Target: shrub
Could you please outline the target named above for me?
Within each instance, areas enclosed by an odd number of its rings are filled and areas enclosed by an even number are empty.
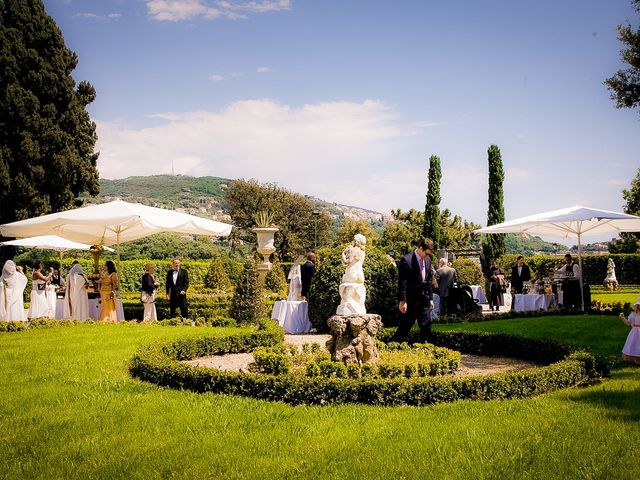
[[[247,324],[254,323],[265,316],[266,308],[262,285],[258,277],[258,273],[254,262],[246,261],[244,265],[243,271],[235,290],[232,301],[231,310],[231,315],[240,324]]]
[[[287,280],[285,277],[280,261],[274,260],[272,267],[266,274],[264,284],[265,290],[286,298],[288,289]]]
[[[327,331],[327,320],[334,314],[340,302],[339,289],[340,282],[345,270],[340,256],[345,246],[328,248],[320,249],[317,254],[323,260],[317,267],[312,282],[309,294],[309,318],[316,330]],[[365,261],[363,267],[365,278],[367,312],[381,315],[383,322],[387,325],[397,324],[396,315],[397,268],[384,251],[378,248],[367,246]]]
[[[484,275],[483,275],[481,266],[472,260],[467,258],[458,258],[452,262],[452,266],[456,271],[459,284],[478,285],[485,285],[486,283]]]
[[[130,369],[133,375],[140,379],[175,388],[186,388],[194,391],[234,394],[294,404],[335,404],[351,402],[379,405],[425,405],[464,399],[481,400],[512,398],[526,398],[566,387],[589,383],[599,378],[604,370],[590,354],[556,342],[497,334],[469,334],[465,332],[439,332],[440,340],[463,347],[475,353],[498,352],[502,355],[508,354],[500,349],[510,345],[515,357],[533,359],[540,362],[550,359],[556,362],[548,366],[531,368],[515,372],[465,378],[421,377],[372,378],[370,365],[366,364],[360,371],[361,378],[356,378],[356,370],[341,363],[327,361],[309,364],[305,376],[288,374],[268,375],[228,372],[185,364],[179,361],[205,355],[251,351],[260,346],[274,346],[283,340],[282,330],[271,322],[265,322],[257,332],[245,330],[231,335],[195,337],[144,346],[137,351],[131,362]],[[425,372],[424,365],[416,370]],[[401,371],[412,374],[413,369]]]
[[[204,278],[204,286],[213,291],[220,291],[224,292],[229,291],[231,284],[221,259],[220,256],[216,255],[211,260],[206,274]]]

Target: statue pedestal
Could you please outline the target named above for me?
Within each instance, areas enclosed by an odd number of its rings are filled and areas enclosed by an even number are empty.
[[[328,340],[326,345],[331,355],[332,361],[348,363],[378,363],[378,353],[375,340],[377,332],[382,325],[381,316],[376,314],[355,314],[353,315],[334,315],[327,322],[331,332],[332,338]]]

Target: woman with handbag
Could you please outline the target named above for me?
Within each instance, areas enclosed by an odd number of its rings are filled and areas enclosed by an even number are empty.
[[[490,310],[499,311],[499,307],[504,305],[504,299],[503,294],[506,290],[506,282],[504,273],[498,266],[496,261],[493,261],[489,272],[490,284],[490,291],[489,306]]]
[[[144,305],[143,322],[148,322],[157,321],[157,316],[155,303],[156,297],[156,291],[159,286],[159,282],[154,278],[155,268],[153,264],[149,263],[145,265],[145,273],[141,279],[142,288],[141,295],[141,301]]]

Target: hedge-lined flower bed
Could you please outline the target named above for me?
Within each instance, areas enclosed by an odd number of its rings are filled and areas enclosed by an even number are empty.
[[[496,354],[535,361],[541,363],[556,362],[546,366],[531,368],[515,372],[464,378],[438,377],[386,378],[337,378],[311,377],[289,374],[273,375],[254,373],[226,372],[214,369],[189,365],[180,361],[202,356],[227,353],[249,352],[260,346],[267,347],[282,342],[282,330],[268,322],[259,331],[223,337],[210,335],[170,342],[158,343],[140,348],[132,359],[130,370],[135,377],[164,386],[203,392],[223,393],[297,404],[323,404],[362,403],[378,405],[425,405],[466,399],[481,400],[508,398],[524,398],[568,387],[590,383],[600,377],[602,373],[593,355],[556,342],[501,334],[454,332],[441,332],[436,335],[437,344],[467,352],[486,355]]]

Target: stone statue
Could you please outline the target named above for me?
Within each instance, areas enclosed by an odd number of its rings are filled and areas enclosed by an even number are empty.
[[[365,300],[366,298],[366,290],[364,284],[364,277],[363,266],[365,255],[366,238],[360,234],[354,235],[354,243],[346,248],[342,253],[342,261],[346,268],[339,289],[341,301],[336,311],[336,315],[343,315],[366,314]]]
[[[617,290],[618,284],[615,273],[615,265],[612,258],[609,258],[608,260],[606,277],[603,282],[603,286],[611,291]]]

